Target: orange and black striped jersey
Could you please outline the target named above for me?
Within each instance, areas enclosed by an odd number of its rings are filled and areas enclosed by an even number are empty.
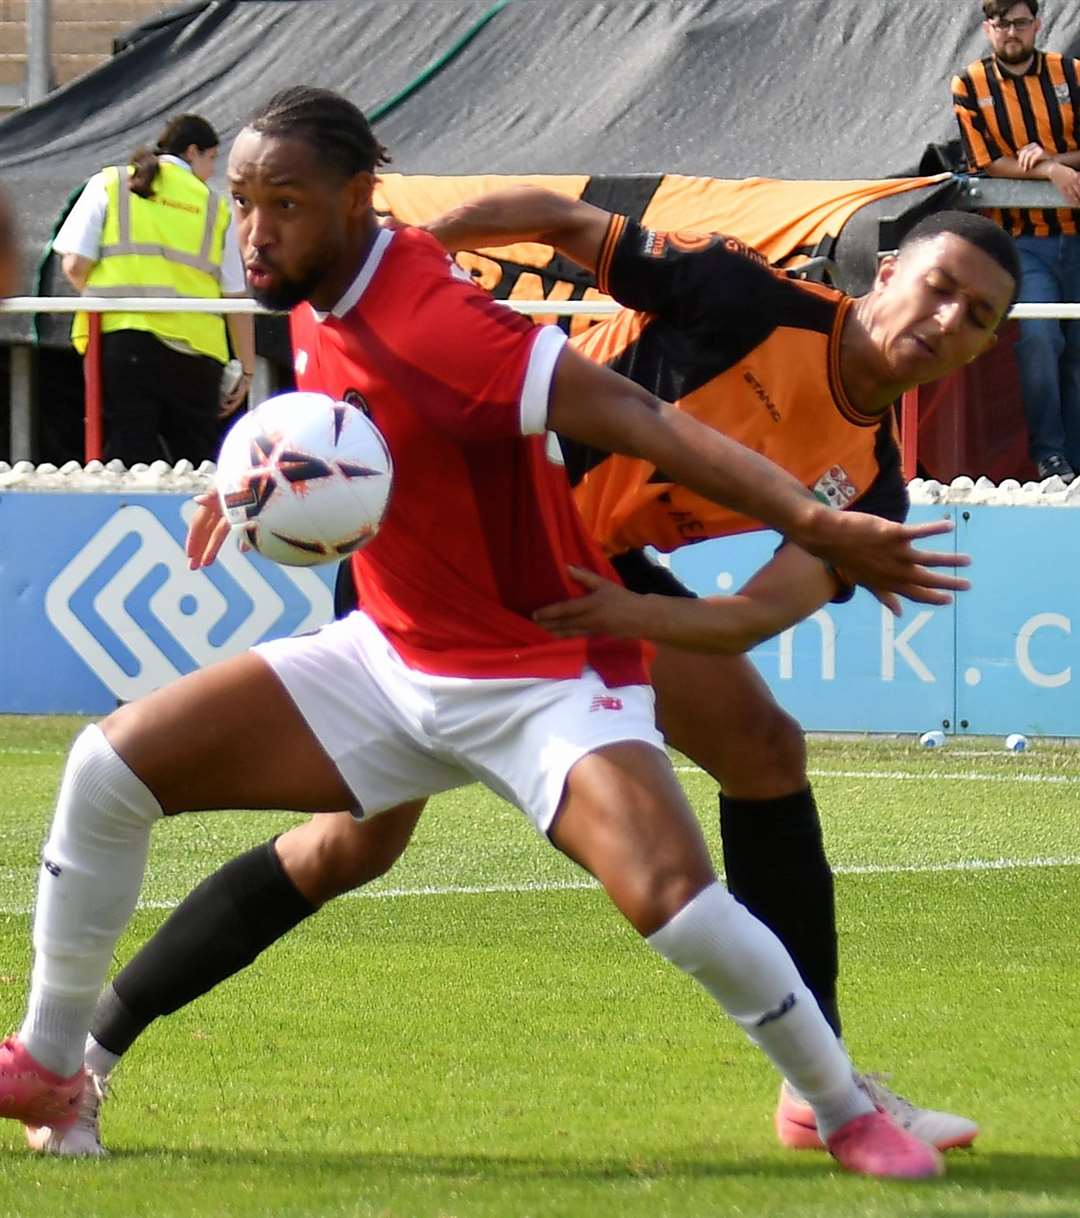
[[[1002,69],[993,55],[968,66],[951,81],[953,103],[969,167],[977,172],[1003,156],[1014,156],[1026,145],[1035,141],[1050,153],[1072,152],[1080,149],[1080,61],[1049,52],[1036,51],[1029,69],[1019,76]],[[1013,235],[1045,236],[1077,233],[1077,210],[1065,209],[995,209],[989,213]]]
[[[841,332],[852,300],[837,290],[787,276],[731,237],[652,232],[616,215],[609,226],[597,272],[599,286],[625,307],[620,313],[573,340],[576,348],[786,469],[824,500],[840,508],[852,506],[900,521],[908,507],[892,415],[866,416],[849,401],[839,375]],[[648,545],[666,553],[691,542],[755,530],[761,524],[678,486],[647,461],[597,451],[564,439],[563,453],[577,502],[592,536],[612,555]]]

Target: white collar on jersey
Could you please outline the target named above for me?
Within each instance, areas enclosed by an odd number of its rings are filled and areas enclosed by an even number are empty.
[[[180,156],[165,153],[158,156],[159,161],[171,164],[183,169],[190,173],[194,172],[190,163]]]
[[[357,275],[345,293],[329,313],[312,310],[317,321],[322,322],[332,315],[338,318],[344,317],[358,302],[374,276],[393,237],[393,230],[381,226]]]

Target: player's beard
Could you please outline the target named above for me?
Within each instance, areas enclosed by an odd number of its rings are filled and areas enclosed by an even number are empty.
[[[288,312],[300,303],[308,299],[317,289],[325,274],[325,270],[312,270],[304,278],[290,278],[280,275],[272,287],[260,290],[251,289],[252,296],[258,304],[273,311]]]

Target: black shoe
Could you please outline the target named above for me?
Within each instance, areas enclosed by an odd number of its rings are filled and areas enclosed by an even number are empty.
[[[1068,486],[1076,477],[1076,473],[1063,456],[1057,454],[1053,454],[1037,463],[1037,470],[1039,479],[1044,480],[1057,475]]]

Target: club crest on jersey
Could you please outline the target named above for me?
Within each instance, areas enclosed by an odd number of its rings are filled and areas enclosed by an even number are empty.
[[[812,489],[818,499],[831,507],[842,508],[854,500],[858,492],[843,467],[835,465],[823,474],[814,485]]]
[[[1056,85],[1054,89],[1055,96],[1058,102],[1062,104],[1067,104],[1070,100],[1069,86],[1066,81]]]
[[[309,356],[307,351],[303,349],[297,349],[294,360],[294,368],[297,374],[303,375],[306,370],[309,360]]]
[[[623,703],[620,698],[610,695],[597,695],[593,697],[590,706],[590,711],[593,712],[600,710],[619,711],[623,709]]]

